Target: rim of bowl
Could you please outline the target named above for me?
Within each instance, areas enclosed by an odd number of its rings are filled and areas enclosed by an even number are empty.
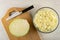
[[[59,24],[59,16],[56,10],[50,7],[42,7],[38,9],[35,13],[33,17],[33,22],[34,26],[39,32],[44,33],[50,33],[56,30]],[[58,22],[58,23],[55,29],[49,32],[44,32],[40,30],[38,29],[40,28],[36,27],[36,23],[35,25],[34,20],[35,16],[39,10],[44,9],[44,8],[48,8],[52,10],[57,14]]]

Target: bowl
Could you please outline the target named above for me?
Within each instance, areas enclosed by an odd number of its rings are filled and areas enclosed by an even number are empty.
[[[57,11],[50,7],[43,7],[37,10],[33,18],[33,23],[35,27],[39,32],[42,32],[42,33],[50,33],[56,30],[59,24],[59,16],[58,13],[56,12]],[[49,16],[50,16],[50,19],[49,19]],[[38,14],[40,15],[38,16]],[[44,24],[45,26],[43,26]],[[49,29],[50,26],[50,29]],[[53,18],[53,17],[55,17]],[[43,20],[45,20],[43,21]],[[49,23],[51,23],[49,24]],[[45,11],[46,11],[46,12]],[[40,13],[39,13],[40,12]],[[49,12],[50,12],[50,13]],[[52,12],[52,13],[51,12]],[[48,14],[49,13],[49,14]],[[45,15],[46,14],[46,15]],[[46,16],[46,17],[45,16]],[[51,19],[52,18],[52,19]],[[55,19],[54,18],[55,18]],[[48,20],[47,19],[48,19]],[[47,20],[47,21],[46,20]],[[50,20],[50,21],[49,20]],[[55,20],[55,21],[54,21]],[[46,22],[45,22],[46,21]],[[48,24],[48,25],[47,24]],[[49,26],[48,25],[49,25]]]

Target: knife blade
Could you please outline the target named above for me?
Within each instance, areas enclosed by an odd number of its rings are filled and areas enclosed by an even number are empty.
[[[30,10],[35,7],[33,5],[25,9],[20,12],[18,11],[19,12],[14,12],[10,13],[13,14],[6,19],[7,21],[17,16]]]

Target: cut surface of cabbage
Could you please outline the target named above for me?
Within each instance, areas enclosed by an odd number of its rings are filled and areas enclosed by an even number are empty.
[[[26,35],[28,33],[30,26],[27,20],[25,19],[16,19],[12,21],[9,26],[9,30],[11,34],[17,37],[20,37]]]

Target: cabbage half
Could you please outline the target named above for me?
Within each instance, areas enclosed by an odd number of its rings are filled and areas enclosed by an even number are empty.
[[[26,35],[28,33],[30,26],[27,20],[25,19],[16,19],[12,21],[9,26],[9,30],[11,34],[17,37],[20,37]]]

